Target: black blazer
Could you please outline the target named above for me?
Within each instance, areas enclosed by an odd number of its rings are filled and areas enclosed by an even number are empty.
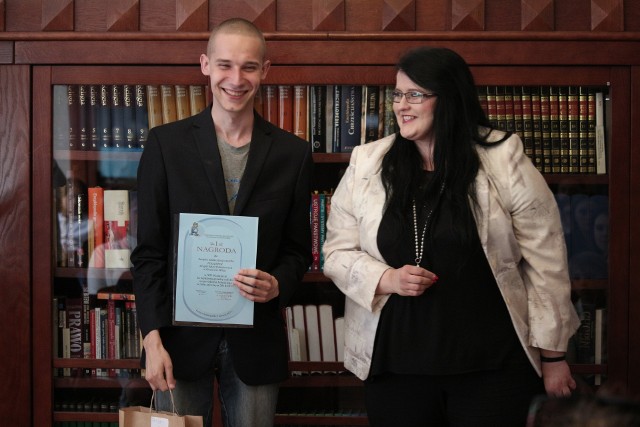
[[[287,341],[281,310],[287,304],[311,263],[309,210],[313,164],[310,143],[276,127],[256,114],[249,155],[233,214],[260,217],[256,267],[277,277],[281,296],[267,303],[255,303],[254,328],[177,327],[172,325],[172,309],[173,289],[171,250],[173,244],[170,230],[176,213],[229,214],[224,178],[210,108],[195,116],[154,128],[150,132],[138,169],[138,214],[139,218],[137,246],[131,255],[134,291],[140,328],[144,337],[150,330],[159,329],[165,347],[171,356],[175,378],[186,380],[196,379],[213,369],[214,355],[223,332],[229,344],[237,374],[246,384],[264,384],[278,382],[287,377]]]

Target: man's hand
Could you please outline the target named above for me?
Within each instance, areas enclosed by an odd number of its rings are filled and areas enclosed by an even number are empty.
[[[256,269],[241,269],[234,277],[234,285],[239,289],[242,296],[252,301],[261,303],[268,302],[279,295],[279,285],[277,279],[269,273]]]
[[[172,364],[170,356],[163,346],[161,338],[158,330],[153,330],[145,336],[143,342],[146,358],[145,373],[145,377],[153,390],[166,391],[170,389],[174,389],[176,384],[173,374]]]
[[[572,391],[576,388],[576,383],[571,374],[567,361],[557,361],[559,362],[542,363],[542,373],[545,389],[549,396],[558,397],[566,397],[570,396]]]

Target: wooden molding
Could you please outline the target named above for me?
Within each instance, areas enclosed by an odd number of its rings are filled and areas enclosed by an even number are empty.
[[[343,31],[346,29],[345,16],[345,0],[312,0],[312,29],[316,31]]]
[[[238,17],[246,19],[252,22],[262,31],[276,31],[276,0],[221,0],[215,2],[215,6],[209,7],[209,23],[211,27],[216,25],[229,18]]]
[[[591,29],[594,31],[624,31],[624,11],[623,0],[591,0]]]
[[[452,16],[451,29],[459,31],[483,31],[485,27],[485,0],[452,0],[451,12]]]
[[[139,23],[140,5],[139,0],[110,0],[106,5],[106,25],[107,31],[135,31],[139,30]]]
[[[208,4],[208,0],[181,0],[176,2],[176,29],[179,31],[208,31],[208,17],[209,13]]]
[[[554,0],[521,0],[521,30],[526,31],[554,31]]]
[[[416,0],[385,0],[383,5],[382,30],[391,31],[415,31],[416,27]]]
[[[41,29],[44,31],[68,31],[73,30],[74,24],[74,0],[42,0],[41,17]]]

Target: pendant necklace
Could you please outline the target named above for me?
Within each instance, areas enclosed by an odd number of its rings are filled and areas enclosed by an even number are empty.
[[[425,238],[427,229],[429,225],[429,222],[437,206],[441,196],[444,190],[445,186],[443,181],[439,192],[438,197],[431,208],[426,217],[424,226],[423,227],[420,239],[418,237],[418,220],[416,204],[415,197],[412,204],[413,218],[414,232],[415,252],[416,257],[415,260],[416,266],[420,266],[422,260],[424,249]]]

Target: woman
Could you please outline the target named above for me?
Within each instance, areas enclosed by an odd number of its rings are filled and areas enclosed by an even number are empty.
[[[466,62],[451,49],[419,48],[404,55],[399,62],[393,102],[399,133],[354,149],[348,169],[333,196],[327,231],[324,271],[345,294],[345,367],[365,381],[365,401],[371,426],[472,426],[511,427],[524,426],[531,397],[542,392],[558,396],[569,395],[575,384],[564,356],[568,340],[580,324],[571,302],[564,238],[555,199],[542,176],[524,154],[519,137],[492,129],[478,101],[474,81]]]

